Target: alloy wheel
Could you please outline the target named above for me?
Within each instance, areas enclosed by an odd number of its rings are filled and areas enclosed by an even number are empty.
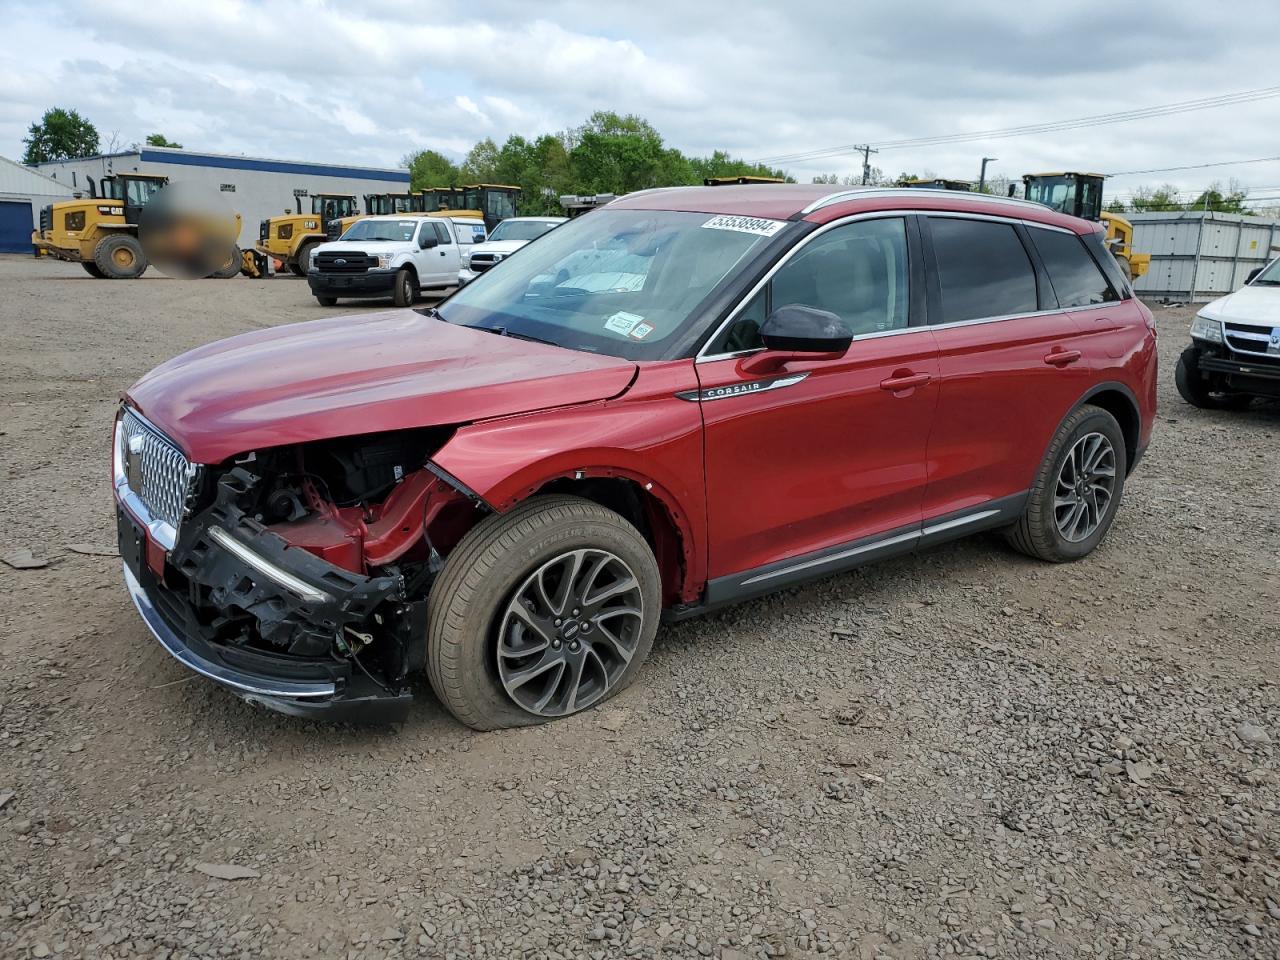
[[[630,567],[616,555],[600,549],[578,549],[561,554],[541,565],[521,583],[503,611],[496,647],[498,675],[507,694],[521,708],[540,717],[557,717],[586,709],[606,696],[624,674],[640,641],[645,608],[639,582]]]
[[[1078,543],[1092,535],[1101,525],[1113,498],[1116,482],[1116,458],[1114,446],[1108,437],[1098,432],[1091,432],[1080,438],[1071,448],[1063,462],[1057,478],[1054,502],[1054,516],[1058,531],[1068,541]]]

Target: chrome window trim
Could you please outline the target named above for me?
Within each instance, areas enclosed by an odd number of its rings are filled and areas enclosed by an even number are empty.
[[[1037,226],[1044,225],[1003,216],[980,214],[952,213],[948,211],[902,210],[895,209],[857,213],[834,220],[807,235],[789,249],[777,263],[743,296],[694,358],[695,364],[738,358],[761,352],[764,348],[756,348],[712,354],[706,353],[707,347],[718,339],[727,327],[736,321],[746,307],[782,267],[786,265],[797,252],[829,230],[857,221],[891,217],[900,218],[911,215],[957,217],[997,222],[1012,225],[1020,223]],[[1056,307],[1050,309],[1006,315],[977,318],[940,324],[929,324],[856,335],[851,339],[855,342],[871,339],[1022,318],[1053,315],[1065,312],[1064,308]],[[1067,233],[1075,233],[1064,228],[1048,227]],[[915,193],[928,191],[909,191]]]

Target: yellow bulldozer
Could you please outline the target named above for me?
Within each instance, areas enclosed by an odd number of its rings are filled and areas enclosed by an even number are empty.
[[[1104,210],[1102,202],[1104,175],[1094,173],[1057,172],[1024,175],[1025,199],[1043,204],[1061,212],[1106,224],[1106,244],[1123,271],[1132,280],[1145,274],[1150,267],[1151,254],[1135,252],[1133,248],[1134,228],[1132,223],[1123,216]]]
[[[264,219],[260,222],[259,241],[255,248],[260,256],[278,259],[296,276],[306,276],[311,248],[326,241],[326,224],[333,219],[358,218],[360,211],[355,197],[350,195],[315,194],[310,197],[310,213],[302,213],[302,196],[296,196],[297,212]]]
[[[140,277],[150,264],[138,234],[144,208],[168,183],[168,177],[135,173],[119,173],[100,178],[100,196],[56,202],[41,209],[39,229],[32,233],[32,245],[36,256],[48,256],[79,264],[95,278],[128,279]],[[241,259],[237,249],[227,264],[210,275],[219,278],[230,278],[241,272]],[[234,228],[238,234],[240,221],[237,214]]]

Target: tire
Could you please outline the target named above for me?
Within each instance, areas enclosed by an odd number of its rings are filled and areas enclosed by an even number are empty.
[[[1118,265],[1127,282],[1132,286],[1133,280],[1133,276],[1131,264],[1129,258],[1125,256],[1120,256],[1118,254],[1115,258]]]
[[[308,272],[311,251],[319,245],[319,241],[311,241],[304,244],[298,249],[296,259],[289,261],[288,266],[289,270],[296,276],[305,277]]]
[[[1070,414],[1057,431],[1036,476],[1022,517],[1006,531],[1006,539],[1018,551],[1044,561],[1058,563],[1077,560],[1091,553],[1104,539],[1113,521],[1123,496],[1127,458],[1124,435],[1116,419],[1106,410],[1085,404]],[[1110,445],[1111,488],[1104,507],[1099,508],[1096,496],[1091,499],[1088,493],[1078,501],[1085,511],[1085,519],[1098,518],[1095,528],[1074,531],[1081,535],[1076,539],[1063,530],[1063,520],[1069,528],[1076,507],[1072,502],[1080,488],[1071,483],[1063,494],[1060,483],[1076,466],[1068,467],[1067,462],[1078,450],[1087,457],[1090,450],[1105,450],[1104,444],[1093,445],[1098,436]],[[1095,485],[1104,483],[1107,478],[1100,476]]]
[[[215,279],[230,279],[236,277],[241,272],[242,254],[239,246],[233,246],[232,250],[232,254],[227,264],[212,273],[211,277]]]
[[[102,279],[107,277],[94,262],[90,261],[82,261],[81,265],[88,274],[95,278]]]
[[[316,299],[319,304],[324,307],[331,307],[337,304],[337,297],[317,296]]]
[[[504,514],[491,515],[470,531],[452,552],[430,593],[426,664],[430,682],[441,703],[462,723],[478,731],[532,725],[602,704],[630,684],[650,652],[660,617],[661,580],[654,554],[640,532],[617,513],[582,498],[558,495],[534,497]],[[507,625],[527,622],[510,614],[539,572],[576,555],[584,555],[577,570],[589,571],[609,556],[630,579],[617,578],[614,585],[632,583],[619,599],[625,616],[600,621],[614,624],[617,636],[627,635],[629,659],[616,655],[619,646],[599,624],[580,631],[576,616],[551,621],[553,606],[538,612],[552,639],[526,627],[523,637],[543,644],[528,656],[570,664],[583,660],[577,676],[594,685],[585,695],[579,686],[572,696],[555,697],[538,713],[517,702],[506,686],[530,662],[512,656]],[[541,672],[516,692],[530,701],[573,680],[564,667]],[[586,596],[592,596],[593,574],[587,573]],[[539,594],[545,599],[560,590],[551,579],[552,589]],[[564,611],[574,602],[566,591]],[[580,617],[593,618],[584,608]]]
[[[1249,406],[1253,399],[1252,395],[1210,390],[1210,383],[1199,374],[1198,366],[1200,350],[1196,347],[1192,346],[1185,349],[1180,356],[1175,369],[1175,384],[1180,395],[1188,403],[1200,409],[1227,409],[1238,410]]]
[[[393,292],[393,301],[396,307],[408,307],[413,305],[419,293],[417,278],[413,271],[406,266],[397,271],[394,281]]]
[[[94,263],[107,279],[133,279],[141,276],[148,266],[148,260],[138,238],[125,234],[116,234],[107,237],[98,243],[94,252]]]

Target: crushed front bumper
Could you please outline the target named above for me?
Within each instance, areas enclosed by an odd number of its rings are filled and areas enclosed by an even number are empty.
[[[404,719],[413,698],[403,681],[406,674],[421,664],[399,661],[394,678],[375,679],[352,658],[334,655],[332,640],[352,639],[368,630],[375,606],[384,624],[377,642],[391,643],[395,635],[407,650],[425,637],[425,603],[401,602],[392,579],[364,577],[342,570],[283,542],[223,502],[189,520],[159,574],[147,560],[147,531],[117,503],[118,534],[126,588],[144,623],[164,649],[187,668],[217,682],[245,700],[288,715],[362,723],[395,723]],[[262,641],[262,632],[271,633],[276,643]],[[219,545],[217,531],[234,547]],[[304,595],[307,583],[315,590],[310,597]],[[246,642],[250,630],[257,642]]]

